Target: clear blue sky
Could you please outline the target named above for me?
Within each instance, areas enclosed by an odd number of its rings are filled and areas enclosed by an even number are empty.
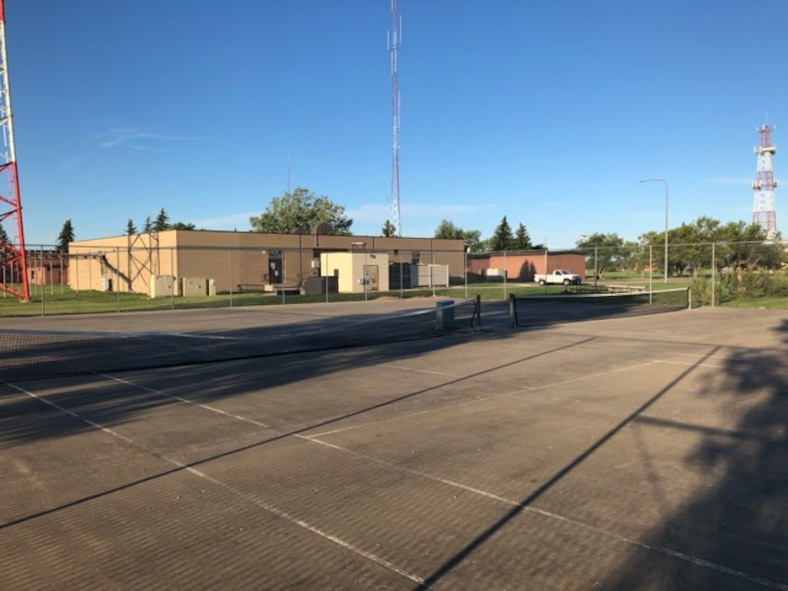
[[[661,183],[638,184],[640,178],[657,177],[670,181],[670,227],[707,215],[725,222],[752,219],[755,131],[765,120],[776,125],[775,178],[788,178],[788,155],[778,149],[788,145],[788,79],[783,72],[788,59],[788,3],[783,0],[465,0],[398,0],[404,28],[400,53],[401,123],[400,182],[402,230],[405,236],[430,236],[443,218],[488,238],[505,215],[513,228],[523,222],[534,240],[556,248],[573,246],[583,233],[614,232],[628,240],[664,227],[664,191]],[[172,221],[194,222],[199,228],[241,231],[287,188],[289,150],[291,187],[303,185],[345,207],[355,234],[379,235],[389,211],[391,171],[391,85],[387,39],[391,18],[389,0],[134,0],[5,0],[9,66],[27,244],[53,243],[66,218],[71,218],[78,240],[122,234],[130,217],[139,229],[164,206]],[[788,230],[788,186],[776,191],[777,230]]]

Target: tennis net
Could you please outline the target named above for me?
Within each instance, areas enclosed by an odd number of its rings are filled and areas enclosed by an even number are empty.
[[[440,302],[437,307],[396,314],[348,319],[324,319],[293,325],[260,327],[238,331],[173,333],[159,332],[92,332],[13,330],[0,329],[0,383],[80,375],[225,361],[297,353],[376,345],[435,337],[449,332],[478,330],[481,309],[478,299],[456,302]]]
[[[557,295],[544,295],[510,296],[509,306],[510,322],[511,327],[524,326],[536,326],[564,322],[644,315],[690,309],[691,296],[689,288],[675,288],[663,290],[622,293],[608,293],[586,294],[568,293]]]

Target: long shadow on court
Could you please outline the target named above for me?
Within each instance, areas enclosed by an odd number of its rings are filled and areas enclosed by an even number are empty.
[[[670,549],[705,562],[702,568],[688,568],[684,560],[661,561],[658,568],[648,561],[634,558],[626,563],[601,588],[623,590],[680,588],[685,589],[736,589],[765,588],[788,589],[788,368],[788,319],[773,330],[781,334],[784,346],[776,350],[750,349],[735,350],[726,358],[720,376],[710,380],[701,394],[704,398],[718,397],[721,391],[735,391],[737,399],[729,401],[733,412],[739,404],[748,407],[733,430],[707,429],[693,423],[692,417],[679,421],[665,421],[659,426],[669,432],[691,431],[702,435],[702,443],[686,455],[684,462],[709,474],[720,475],[719,484],[695,498],[648,536],[645,542],[654,547]],[[748,399],[760,400],[757,404],[750,403]]]
[[[703,397],[716,397],[721,389],[733,390],[742,398],[756,396],[764,398],[763,402],[746,411],[734,430],[715,429],[693,424],[691,416],[684,421],[657,421],[644,416],[645,412],[706,361],[718,353],[720,349],[713,349],[627,417],[428,576],[416,589],[432,588],[488,541],[509,522],[532,505],[626,427],[642,421],[669,430],[690,430],[703,435],[703,442],[687,454],[684,462],[723,475],[717,486],[699,495],[638,544],[645,552],[635,552],[608,580],[599,583],[598,588],[611,590],[666,589],[737,589],[768,588],[788,590],[788,418],[788,376],[785,361],[788,356],[788,319],[773,330],[783,333],[785,347],[777,351],[742,349],[733,351],[724,362],[724,373],[701,392]],[[655,551],[668,560],[653,560]]]
[[[117,426],[155,408],[183,403],[173,396],[181,396],[205,402],[312,381],[364,365],[392,362],[451,347],[471,339],[492,340],[506,336],[510,330],[502,315],[495,321],[495,306],[488,306],[490,313],[480,333],[470,331],[469,317],[456,318],[458,332],[434,331],[435,309],[423,314],[392,315],[382,319],[359,315],[311,320],[292,324],[222,331],[209,334],[173,335],[162,333],[135,334],[19,333],[32,339],[29,345],[2,356],[3,383],[0,389],[0,442],[12,443],[56,438],[94,428],[42,402],[46,399],[64,409],[78,408],[80,413],[110,427]],[[108,374],[145,378],[144,370],[157,368],[154,392],[134,387],[123,388],[101,376]],[[40,398],[24,394],[26,383]],[[16,386],[7,378],[16,377]],[[84,376],[97,375],[96,381]],[[184,366],[186,360],[197,364]]]
[[[60,505],[50,507],[0,524],[0,530],[5,529],[101,498],[181,471],[198,468],[204,464],[308,432],[314,429],[333,425],[352,417],[358,416],[388,406],[395,405],[410,399],[428,394],[440,388],[466,381],[510,367],[538,357],[548,355],[593,341],[595,337],[586,337],[567,345],[559,346],[551,350],[537,353],[512,360],[506,363],[471,374],[449,379],[437,385],[427,387],[414,391],[348,412],[311,423],[303,427],[283,432],[277,432],[259,441],[207,457],[122,484],[118,486],[100,491]],[[81,423],[80,430],[94,430],[98,427],[116,426],[126,418],[129,412],[120,407],[128,405],[119,405],[114,397],[109,409],[80,410],[79,415],[69,416],[59,413],[54,417],[54,421],[69,420],[72,424],[67,429],[68,433],[74,433],[74,424]],[[158,397],[158,404],[182,404],[176,400],[163,398],[160,394],[150,392],[151,396],[133,396],[133,409],[149,408],[146,402]],[[64,400],[58,398],[56,403],[49,403],[59,410],[68,408]],[[259,390],[259,383],[250,388],[254,391]],[[52,423],[47,422],[47,429],[52,429]],[[38,400],[31,399],[31,401],[43,406]],[[43,435],[41,431],[36,431],[35,436]]]

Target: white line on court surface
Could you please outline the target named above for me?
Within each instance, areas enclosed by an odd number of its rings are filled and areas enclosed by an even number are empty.
[[[391,469],[418,476],[453,487],[457,488],[515,507],[522,506],[524,510],[580,527],[623,543],[632,545],[668,556],[727,575],[781,591],[788,591],[788,585],[751,574],[665,547],[647,543],[600,528],[575,519],[537,508],[531,505],[524,505],[520,502],[505,498],[495,494],[463,484],[404,467],[400,465],[364,454],[330,443],[316,439],[317,436],[295,435],[300,438],[383,465]]]
[[[294,517],[276,508],[261,502],[187,465],[162,455],[123,435],[79,415],[31,392],[13,384],[8,385],[85,423],[141,449],[178,467],[182,468],[223,488],[263,509],[304,528],[417,583],[423,583],[425,579],[404,571],[380,558]],[[461,406],[546,388],[654,364],[659,361],[637,364],[604,372],[531,388],[523,388],[510,392],[404,415],[312,435],[293,434],[293,437],[334,449],[401,471],[412,474],[512,506],[520,506],[521,503],[466,485],[400,466],[390,462],[350,450],[318,439],[323,436],[364,426],[433,412],[456,406]],[[527,505],[523,509],[554,519],[581,527],[623,543],[633,545],[757,584],[783,591],[788,591],[788,585],[776,582],[667,548],[650,544],[593,526],[584,522]],[[196,404],[189,400],[163,393],[148,387],[105,375],[109,379],[187,403]],[[261,423],[205,405],[197,404],[200,408],[268,428]]]
[[[718,363],[697,363],[688,361],[684,361],[676,359],[664,359],[656,361],[659,363],[686,366],[702,367],[716,369],[727,369],[740,368],[746,364],[748,371],[752,371],[750,368],[754,365],[749,360],[735,361],[732,362],[728,360]],[[760,364],[765,368],[773,367],[768,363],[764,362]]]
[[[174,466],[220,487],[240,498],[297,526],[307,530],[385,568],[418,584],[424,584],[424,578],[418,576],[404,570],[376,555],[360,548],[312,525],[278,508],[263,502],[187,464],[168,457],[110,428],[84,417],[49,400],[12,383],[7,383],[8,386],[65,414]]]
[[[159,395],[163,397],[178,401],[184,403],[193,405],[206,410],[244,422],[265,428],[270,429],[270,426],[259,421],[231,413],[218,408],[193,401],[179,396],[168,394],[159,390],[135,383],[131,381],[120,378],[107,374],[98,374],[103,378]]]
[[[506,397],[520,395],[524,393],[562,386],[576,382],[583,381],[631,369],[655,364],[657,361],[650,361],[594,374],[580,376],[566,380],[538,386],[524,386],[508,392],[494,394],[486,396],[480,396],[471,400],[465,400],[451,404],[447,404],[434,408],[398,416],[374,420],[338,428],[309,435],[309,437],[318,437],[361,428],[381,423],[444,410],[457,407],[480,403]],[[452,385],[451,384],[433,386],[430,390]]]
[[[428,370],[417,368],[404,366],[393,364],[382,363],[380,364],[375,364],[376,367],[383,367],[417,373],[421,373],[425,374],[456,378],[462,377],[462,374],[458,374]]]

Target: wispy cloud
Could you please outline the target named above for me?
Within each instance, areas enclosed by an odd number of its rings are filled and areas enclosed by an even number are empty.
[[[197,229],[216,230],[231,230],[248,231],[250,227],[250,217],[259,215],[261,212],[254,212],[252,213],[237,213],[191,221]]]
[[[99,143],[100,148],[112,148],[125,145],[134,149],[145,149],[157,142],[172,142],[193,141],[197,138],[164,134],[132,128],[111,128],[102,134]]]

